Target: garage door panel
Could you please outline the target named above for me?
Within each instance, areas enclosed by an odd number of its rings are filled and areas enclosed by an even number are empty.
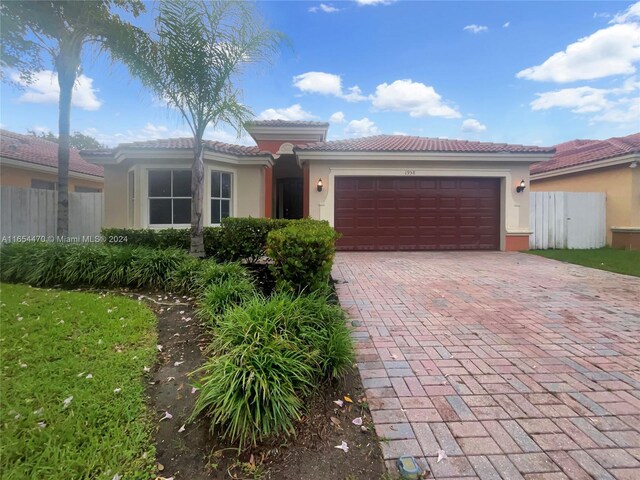
[[[499,179],[479,178],[378,177],[335,177],[335,226],[344,236],[338,243],[338,248],[353,250],[436,250],[499,249],[499,208],[500,204]]]

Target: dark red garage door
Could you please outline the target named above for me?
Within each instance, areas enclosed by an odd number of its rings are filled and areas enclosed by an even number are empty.
[[[491,178],[380,177],[335,177],[335,227],[343,236],[338,243],[338,249],[345,250],[497,250],[500,244],[500,180]]]

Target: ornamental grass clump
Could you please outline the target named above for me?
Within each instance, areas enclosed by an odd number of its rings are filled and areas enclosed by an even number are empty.
[[[255,295],[241,305],[224,311],[215,325],[209,351],[212,358],[201,368],[200,391],[193,417],[203,412],[210,416],[212,430],[242,445],[253,444],[272,435],[291,433],[296,422],[304,412],[304,401],[322,381],[342,375],[353,365],[353,351],[344,316],[339,307],[327,304],[322,296],[299,296],[293,293],[279,292],[270,297]]]

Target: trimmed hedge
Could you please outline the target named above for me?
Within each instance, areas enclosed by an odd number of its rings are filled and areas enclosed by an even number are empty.
[[[245,261],[253,264],[265,255],[267,236],[272,230],[283,228],[289,224],[290,220],[246,217],[228,218],[222,220],[221,227],[204,227],[204,243],[206,256],[225,262]],[[106,228],[101,230],[105,243],[120,246],[141,246],[153,248],[177,248],[189,250],[190,246],[190,229],[134,229]]]
[[[305,219],[291,223],[284,228],[271,231],[267,238],[267,255],[274,261],[270,268],[276,279],[276,284],[278,288],[291,291],[305,291],[310,292],[327,287],[335,253],[335,243],[340,235],[325,221]]]

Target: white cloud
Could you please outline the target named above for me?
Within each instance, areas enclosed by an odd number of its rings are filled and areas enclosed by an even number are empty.
[[[474,34],[478,34],[479,33],[488,31],[488,27],[483,25],[482,25],[470,24],[472,25],[468,25],[463,28],[464,31],[468,31]]]
[[[359,137],[376,135],[380,133],[374,122],[370,120],[366,117],[359,120],[352,120],[347,126],[344,131],[345,134],[351,136]]]
[[[26,88],[25,93],[19,97],[19,101],[27,103],[50,103],[57,104],[59,99],[60,89],[58,83],[57,73],[49,70],[43,70],[33,75],[32,82],[28,84],[20,79],[19,73],[11,73],[11,80]],[[77,79],[73,89],[72,102],[72,106],[91,111],[97,110],[102,106],[102,101],[98,99],[96,95],[99,90],[93,88],[93,79],[82,74]]]
[[[360,6],[367,6],[384,5],[388,5],[398,0],[355,0],[356,3]]]
[[[617,13],[609,23],[624,23],[636,19],[640,19],[640,2],[635,2],[637,3],[631,5],[623,12]]]
[[[611,16],[612,15],[606,12],[594,12],[593,17],[594,18],[610,18]]]
[[[372,103],[374,107],[381,110],[407,112],[413,117],[432,116],[450,118],[458,118],[461,116],[459,112],[444,103],[441,96],[436,92],[434,88],[419,82],[413,82],[411,79],[395,80],[392,84],[383,83],[377,86],[375,94],[372,97]]]
[[[339,11],[341,10],[337,8],[327,4],[321,3],[317,6],[309,7],[308,11],[312,13],[322,12],[327,13],[334,13]]]
[[[510,21],[505,22],[502,26],[503,28],[507,28],[510,27]]]
[[[624,98],[617,102],[616,106],[608,110],[601,114],[596,115],[591,118],[592,122],[604,122],[633,125],[637,126],[640,122],[640,97],[636,96],[635,98]]]
[[[532,80],[543,81],[551,81],[560,83],[601,78],[613,75],[632,74],[636,71],[634,63],[640,60],[640,24],[618,24],[598,31],[568,46],[565,51],[557,52],[540,65],[528,68],[519,72],[516,77]]]
[[[337,111],[330,116],[329,121],[332,123],[343,123],[345,120],[345,116],[343,112],[341,111]]]
[[[532,110],[548,110],[553,108],[568,109],[572,112],[581,115],[587,115],[591,123],[598,122],[606,122],[624,124],[640,124],[640,84],[634,76],[626,80],[621,87],[607,89],[584,86],[541,93],[536,94],[538,98],[530,103]]]
[[[293,121],[302,120],[306,120],[314,118],[312,114],[303,109],[300,104],[294,104],[289,107],[277,109],[272,108],[262,111],[258,116],[258,120],[274,120],[276,119]]]
[[[607,98],[608,90],[583,86],[584,87],[570,88],[536,94],[538,98],[531,102],[532,110],[545,110],[553,108],[568,108],[575,113],[584,113],[599,112],[611,105]]]
[[[304,93],[312,93],[335,96],[346,100],[350,102],[362,101],[368,99],[362,93],[358,86],[355,86],[347,88],[348,94],[343,91],[341,76],[334,74],[323,72],[307,72],[293,77],[293,85]]]
[[[409,135],[405,132],[401,131],[395,131],[391,134],[401,136],[407,136]]]
[[[137,129],[130,129],[123,132],[110,133],[104,132],[96,128],[88,128],[83,130],[82,133],[94,137],[101,143],[110,147],[114,147],[122,143],[127,143],[170,138],[187,137],[193,137],[191,130],[179,129],[172,129],[164,125],[156,125],[148,122],[144,127]],[[204,138],[208,140],[214,140],[228,143],[244,145],[256,145],[249,136],[244,135],[239,138],[235,133],[220,129],[217,129],[209,125],[205,131]]]
[[[465,119],[462,124],[462,132],[469,132],[480,133],[486,131],[487,127],[475,119]]]

